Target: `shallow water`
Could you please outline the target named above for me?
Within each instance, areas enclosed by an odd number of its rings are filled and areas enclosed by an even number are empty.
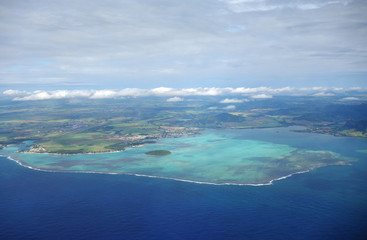
[[[359,160],[351,165],[322,167],[303,174],[298,174],[267,186],[228,186],[208,185],[124,175],[92,174],[35,171],[18,165],[13,161],[0,157],[0,239],[230,239],[344,239],[366,239],[367,220],[367,154],[359,151],[367,148],[365,139],[335,137],[326,135],[293,133],[285,129],[248,130],[245,138],[281,144],[285,144],[291,147],[315,150],[330,150]]]
[[[94,154],[65,155],[19,153],[15,151],[25,146],[13,146],[0,151],[2,155],[10,156],[24,165],[39,169],[55,171],[76,171],[135,174],[204,183],[223,184],[268,184],[277,179],[281,179],[296,173],[305,172],[320,166],[348,164],[357,159],[352,149],[344,151],[345,147],[359,147],[354,145],[343,145],[341,150],[335,145],[347,143],[350,138],[338,138],[326,135],[292,132],[293,128],[273,128],[271,129],[232,130],[206,130],[197,136],[190,136],[179,138],[170,138],[162,139],[157,143],[135,148],[130,148],[122,152]],[[172,154],[165,156],[144,155],[145,151],[162,150],[169,150]]]

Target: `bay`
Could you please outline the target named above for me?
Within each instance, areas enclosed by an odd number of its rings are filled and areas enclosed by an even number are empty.
[[[297,128],[249,129],[212,129],[203,131],[201,135],[176,138],[169,138],[161,139],[156,143],[134,148],[129,148],[122,152],[91,154],[65,155],[27,153],[17,151],[27,148],[27,144],[9,147],[0,151],[4,155],[9,156],[23,165],[36,169],[54,171],[92,172],[99,173],[132,174],[142,176],[156,177],[210,184],[242,184],[259,185],[270,184],[275,180],[282,179],[296,173],[306,172],[315,168],[330,165],[343,165],[350,164],[359,158],[353,155],[355,151],[363,151],[364,147],[349,143],[347,138],[338,138],[317,134],[294,132]],[[166,156],[147,155],[146,152],[163,151],[171,152]],[[343,148],[348,147],[348,152],[338,147],[334,147],[343,143]],[[358,147],[362,149],[351,149]]]
[[[4,157],[0,157],[0,239],[7,239],[365,239],[367,222],[367,168],[366,153],[360,150],[366,149],[366,139],[337,137],[325,135],[301,133],[302,137],[297,133],[283,129],[248,130],[247,139],[283,144],[295,148],[332,151],[357,160],[350,165],[330,166],[322,167],[275,182],[271,185],[257,186],[217,185],[201,184],[163,179],[121,175],[63,172],[44,172],[25,168]]]

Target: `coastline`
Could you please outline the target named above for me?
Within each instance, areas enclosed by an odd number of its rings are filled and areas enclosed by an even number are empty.
[[[144,146],[145,144],[149,144],[152,142],[131,142],[130,145],[124,147],[124,149],[120,150],[109,150],[97,152],[89,152],[69,153],[63,153],[53,152],[47,151],[44,147],[40,146],[36,148],[32,148],[30,145],[30,149],[19,151],[17,151],[21,153],[42,154],[63,155],[74,155],[95,154],[116,153],[125,151],[128,148],[135,148]],[[194,132],[188,132],[184,134],[176,135],[166,135],[163,137],[156,137],[155,140],[158,141],[161,139],[166,138],[177,138],[189,136],[195,136],[201,134],[201,130],[197,129],[196,129],[192,131]],[[4,145],[3,148],[4,148],[8,145]]]
[[[111,151],[95,152],[77,153],[64,153],[46,152],[40,152],[22,151],[18,151],[18,153],[35,154],[41,154],[58,155],[89,155],[96,154],[113,153],[122,152],[126,150],[117,150],[115,151]],[[144,146],[142,145],[138,146],[135,147],[137,147]]]
[[[27,150],[17,151],[21,153],[39,154],[62,155],[82,155],[97,154],[116,153],[125,151],[128,148],[134,148],[141,147],[148,143],[137,143],[136,145],[132,145],[128,146],[121,150],[109,150],[97,152],[90,152],[70,153],[66,153],[50,152],[43,148],[39,150],[35,150],[31,148]],[[319,134],[333,136],[337,137],[358,138],[365,138],[367,137],[355,136],[335,134],[331,132],[322,132],[300,125],[287,125],[289,126],[269,127],[250,127],[245,129],[257,129],[280,128],[289,128],[290,131],[304,133]],[[196,132],[180,135],[182,136],[174,136],[172,137],[168,136],[162,137],[155,139],[158,141],[163,138],[175,138],[189,136],[193,136],[201,134],[203,129],[197,130],[196,128]],[[0,149],[1,149],[14,144],[5,145],[7,144],[1,145],[0,143]],[[231,128],[219,128],[222,129],[232,129],[237,130],[243,128],[235,128],[229,127]],[[206,129],[212,129],[211,127]]]
[[[231,183],[233,182],[225,183],[219,183],[203,181],[198,181],[186,179],[167,177],[158,176],[142,174],[132,173],[126,172],[122,173],[116,172],[91,171],[82,171],[74,170],[76,171],[64,170],[50,170],[38,168],[28,165],[20,161],[9,156],[4,155],[0,155],[0,157],[3,157],[15,162],[19,165],[26,168],[37,171],[47,172],[62,173],[76,173],[95,174],[99,174],[122,175],[127,175],[131,176],[142,177],[162,179],[171,180],[190,183],[201,184],[221,186],[253,186],[255,187],[272,185],[275,181],[280,181],[291,177],[294,175],[306,173],[312,170],[317,168],[329,166],[334,166],[332,165],[325,165],[321,166],[313,167],[307,170],[298,171],[290,174],[272,179],[267,182],[263,183]],[[352,165],[350,164],[342,164],[345,165]]]
[[[16,156],[12,156],[12,154],[4,152],[2,156],[16,162],[17,164],[30,169],[35,170],[47,172],[58,172],[81,173],[115,174],[121,174],[164,179],[195,183],[198,184],[223,185],[236,185],[261,186],[272,185],[276,181],[282,180],[290,177],[297,174],[305,173],[317,168],[325,166],[340,165],[352,165],[343,161],[337,162],[329,162],[328,164],[324,164],[326,163],[314,165],[316,164],[300,167],[292,168],[286,172],[283,171],[265,175],[262,179],[250,178],[246,177],[246,176],[238,178],[230,178],[226,181],[221,182],[219,177],[212,177],[212,183],[208,177],[209,181],[203,180],[204,181],[199,180],[199,181],[189,179],[179,178],[175,178],[175,175],[166,177],[162,176],[151,175],[136,173],[132,173],[135,171],[131,169],[127,170],[133,172],[112,172],[116,170],[113,168],[108,169],[104,169],[101,171],[87,170],[83,170],[83,168],[80,170],[68,170],[62,167],[54,169],[50,168],[46,165],[42,165],[42,164],[38,167],[32,166],[27,163],[20,160],[13,158],[19,158]],[[71,154],[59,153],[35,152],[26,152],[22,151],[22,153],[33,153],[40,154],[59,155],[85,155],[100,154],[124,152],[117,149],[117,151],[82,153]],[[140,147],[144,145],[129,146],[129,148]],[[287,129],[291,131],[295,129],[293,129]],[[284,173],[283,177],[281,174]]]
[[[61,153],[49,152],[45,151],[39,152],[27,150],[21,151],[17,151],[18,153],[41,154],[58,155],[85,155],[98,154],[115,153],[122,152],[126,150],[127,149],[122,149],[124,150],[114,150],[108,151],[94,152],[76,153]],[[126,148],[135,148],[144,146],[146,144],[136,144],[138,145],[133,145]]]

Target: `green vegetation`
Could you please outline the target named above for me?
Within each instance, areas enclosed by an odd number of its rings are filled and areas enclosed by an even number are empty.
[[[355,104],[336,101],[332,98],[302,97],[280,97],[258,101],[252,101],[236,104],[236,109],[226,110],[224,105],[220,103],[224,96],[218,97],[205,97],[189,99],[186,103],[176,104],[166,102],[166,98],[160,98],[156,97],[112,100],[92,100],[88,99],[71,101],[65,100],[29,101],[19,102],[0,100],[0,145],[16,144],[28,140],[34,140],[35,144],[39,144],[42,148],[34,148],[33,152],[41,151],[66,154],[122,151],[128,147],[144,145],[154,142],[161,138],[170,137],[178,137],[195,134],[202,128],[254,128],[277,127],[295,125],[306,126],[306,131],[345,136],[367,137],[367,104],[361,103]]]
[[[162,156],[170,155],[171,153],[170,151],[166,150],[153,150],[155,151],[151,151],[144,153],[147,155]]]

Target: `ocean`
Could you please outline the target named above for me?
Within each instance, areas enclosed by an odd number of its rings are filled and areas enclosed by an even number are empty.
[[[114,175],[108,174],[59,172],[46,172],[28,169],[4,157],[0,157],[0,239],[367,239],[367,153],[356,150],[367,149],[365,139],[336,137],[324,135],[318,135],[320,145],[314,144],[314,148],[339,150],[339,152],[359,160],[349,165],[321,167],[305,173],[297,174],[283,180],[275,181],[271,185],[257,186],[218,185],[202,184],[165,179],[141,177],[121,174]],[[276,142],[281,144],[286,142],[286,136],[277,136]],[[293,146],[305,144],[306,139],[301,139]],[[256,133],[252,138],[265,138]],[[306,135],[311,139],[317,135]],[[273,136],[264,133],[269,139]]]

